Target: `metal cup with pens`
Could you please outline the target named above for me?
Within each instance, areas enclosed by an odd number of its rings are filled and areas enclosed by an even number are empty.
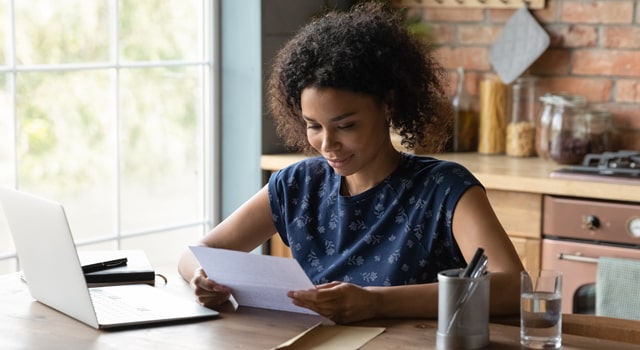
[[[482,248],[478,248],[471,262],[463,269],[453,269],[442,271],[438,274],[439,288],[437,344],[437,349],[476,349],[486,347],[489,343],[489,307],[490,275],[486,271],[487,259]]]

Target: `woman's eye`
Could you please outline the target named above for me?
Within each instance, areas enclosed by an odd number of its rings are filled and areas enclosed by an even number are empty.
[[[319,125],[309,124],[307,125],[307,129],[311,129],[316,130],[314,129],[319,129],[320,127]]]
[[[347,124],[338,126],[339,129],[349,129],[353,127],[354,125],[354,123],[351,123]]]

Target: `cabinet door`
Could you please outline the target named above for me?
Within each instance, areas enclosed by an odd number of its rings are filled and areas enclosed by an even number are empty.
[[[290,249],[284,244],[279,235],[280,234],[275,234],[270,240],[269,244],[270,250],[270,255],[282,257],[287,257],[291,258],[292,256]]]
[[[535,239],[516,237],[511,236],[510,238],[526,270],[537,270],[540,268],[541,240]]]
[[[492,206],[497,216],[510,238],[525,268],[533,270],[540,268],[540,260],[542,227],[542,195],[535,193],[518,192],[498,190],[487,190],[487,195]]]
[[[492,206],[498,218],[507,232],[510,236],[525,237],[540,239],[541,235],[542,211],[542,195],[535,193],[518,192],[498,190],[487,190],[487,195]]]

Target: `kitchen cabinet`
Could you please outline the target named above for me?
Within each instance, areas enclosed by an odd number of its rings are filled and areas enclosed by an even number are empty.
[[[537,193],[532,193],[491,189],[487,189],[487,195],[495,213],[505,229],[511,240],[526,270],[527,269],[537,269],[540,265],[540,254],[542,211],[542,195]]]
[[[284,243],[278,234],[276,234],[270,239],[269,246],[269,251],[270,255],[285,257],[291,258],[292,256],[290,249]]]
[[[500,155],[484,155],[476,153],[447,153],[436,155],[436,158],[457,162],[468,168],[485,186],[490,203],[511,239],[526,269],[534,269],[540,266],[543,211],[543,199],[545,195],[551,195],[577,198],[606,200],[636,203],[640,202],[640,180],[637,184],[624,184],[554,178],[548,176],[552,171],[562,167],[554,162],[536,157],[523,158]],[[274,154],[261,156],[261,167],[267,173],[277,170],[304,158],[303,154]],[[287,250],[277,238],[271,242],[271,253],[286,256]]]

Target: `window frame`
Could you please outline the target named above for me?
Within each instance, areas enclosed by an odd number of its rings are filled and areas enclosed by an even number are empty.
[[[118,73],[124,69],[167,67],[199,67],[202,96],[202,117],[200,121],[200,131],[203,142],[201,151],[202,157],[199,161],[202,174],[197,180],[202,191],[202,212],[198,220],[132,230],[123,230],[118,223],[120,219],[120,173],[117,168],[122,155],[116,150],[111,167],[116,167],[114,180],[116,191],[114,202],[116,215],[109,220],[115,220],[114,231],[109,235],[76,241],[77,248],[107,242],[114,242],[119,249],[123,240],[141,236],[166,233],[184,228],[201,227],[203,236],[213,224],[220,221],[221,193],[221,178],[220,165],[221,161],[220,140],[220,44],[220,0],[202,0],[203,18],[201,50],[202,54],[199,60],[182,60],[121,62],[118,56],[118,25],[119,15],[118,0],[109,0],[110,31],[109,36],[111,51],[108,62],[75,63],[61,64],[41,64],[20,66],[16,64],[15,35],[14,0],[7,0],[8,38],[5,64],[0,61],[0,74],[6,75],[6,86],[9,93],[10,142],[13,146],[10,159],[13,169],[13,184],[5,184],[20,189],[19,162],[16,145],[18,138],[16,104],[16,79],[20,74],[39,72],[49,73],[56,72],[109,70],[114,82],[109,98],[119,105],[118,92],[120,84]],[[7,261],[14,262],[15,270],[19,270],[19,261],[14,247],[13,251],[0,251],[0,263]],[[115,108],[115,116],[116,124],[120,121],[120,108]],[[113,131],[116,138],[119,131],[117,127]],[[0,231],[0,236],[6,233],[10,237],[10,233]],[[110,147],[119,147],[116,143]]]

